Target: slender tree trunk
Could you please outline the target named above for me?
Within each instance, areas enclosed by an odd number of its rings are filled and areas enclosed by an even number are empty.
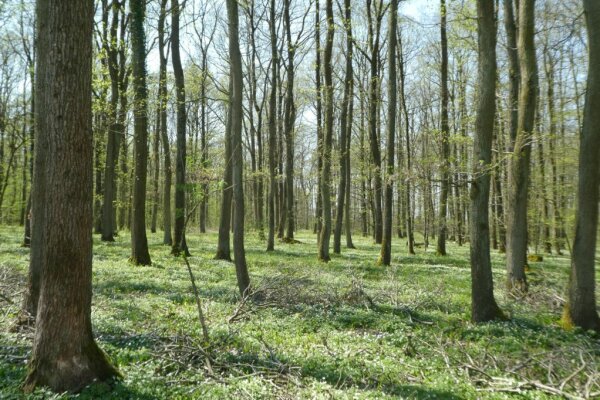
[[[442,55],[441,64],[441,149],[442,153],[441,174],[441,189],[439,205],[439,228],[436,253],[442,256],[446,255],[447,215],[450,174],[449,173],[449,166],[450,151],[449,140],[448,103],[449,99],[448,92],[448,50],[446,24],[447,26],[446,4],[445,0],[441,0],[440,12],[441,16],[441,51]]]
[[[171,12],[172,18],[171,29],[172,61],[175,80],[176,94],[177,134],[176,180],[175,195],[175,214],[174,241],[172,247],[172,254],[179,255],[181,251],[185,252],[186,256],[190,256],[185,239],[185,234],[184,230],[186,207],[185,203],[186,167],[186,122],[187,124],[185,85],[183,69],[181,63],[179,40],[179,18],[181,10],[178,0],[171,0]]]
[[[276,182],[276,141],[277,131],[276,127],[277,109],[277,77],[278,63],[277,42],[276,29],[275,0],[271,0],[270,7],[270,18],[269,22],[270,28],[272,65],[271,66],[271,89],[269,101],[269,114],[268,118],[269,134],[269,152],[268,156],[269,168],[269,192],[268,196],[269,218],[268,224],[269,228],[267,242],[267,251],[274,251],[275,223],[275,193],[277,189]]]
[[[99,119],[101,119],[100,124],[101,128],[95,136],[94,150],[94,173],[95,177],[94,182],[94,208],[93,206],[94,214],[94,223],[93,229],[95,234],[102,234],[102,203],[103,205],[102,196],[104,191],[102,182],[103,174],[103,170],[101,164],[101,149],[103,144],[104,134],[103,136],[106,126],[106,115],[101,115]],[[0,193],[0,205],[2,201],[2,193]]]
[[[490,175],[489,166],[492,160],[492,148],[495,108],[495,88],[497,79],[496,64],[496,24],[493,0],[477,0],[478,26],[478,51],[479,57],[478,80],[478,96],[479,100],[476,119],[473,162],[473,174],[474,178],[471,188],[471,224],[470,228],[471,236],[470,247],[471,269],[471,287],[472,291],[471,318],[473,322],[483,322],[503,317],[502,313],[495,301],[493,291],[493,282],[489,243],[489,203]]]
[[[244,296],[249,289],[250,283],[245,257],[244,240],[244,203],[243,180],[242,125],[243,112],[242,103],[243,83],[242,62],[239,44],[239,25],[237,0],[227,0],[227,10],[229,26],[229,49],[231,81],[230,102],[230,117],[231,131],[233,193],[234,199],[233,240],[236,274],[240,294]]]
[[[541,102],[538,102],[538,109],[536,113],[536,119],[538,119],[537,128],[538,141],[537,145],[538,151],[538,160],[541,186],[539,192],[541,199],[541,225],[540,225],[542,236],[541,238],[543,243],[545,253],[550,254],[552,253],[552,246],[549,221],[550,212],[549,214],[546,178],[546,158],[544,154],[544,146],[543,142],[544,140],[542,132],[541,109]],[[549,115],[553,115],[551,111]],[[548,102],[551,103],[551,102],[548,98]]]
[[[340,169],[340,177],[337,195],[337,208],[334,236],[333,252],[337,254],[341,253],[341,239],[344,216],[346,198],[348,197],[347,188],[351,185],[348,179],[349,159],[349,147],[348,143],[351,135],[351,118],[348,119],[350,98],[352,94],[353,68],[352,66],[353,48],[351,9],[350,0],[345,0],[344,4],[345,14],[344,24],[346,31],[346,66],[344,82],[344,90],[340,120],[340,153],[339,157]]]
[[[161,0],[161,4],[158,25],[158,45],[160,65],[159,68],[159,78],[158,101],[160,124],[160,135],[163,153],[163,171],[164,176],[163,189],[163,228],[164,232],[163,239],[163,244],[171,246],[173,242],[172,237],[171,223],[172,219],[171,208],[171,192],[172,178],[171,155],[167,127],[167,58],[165,54],[165,27],[167,0]]]
[[[332,220],[331,215],[331,165],[333,129],[333,94],[332,67],[331,63],[334,34],[334,25],[332,0],[326,0],[327,35],[324,53],[325,102],[326,107],[325,114],[325,131],[322,146],[322,152],[323,166],[321,179],[322,189],[321,187],[323,211],[323,224],[319,239],[319,247],[318,258],[322,261],[326,262],[330,261],[329,250]]]
[[[132,245],[131,261],[136,265],[150,265],[151,261],[148,249],[148,244],[146,235],[145,212],[147,165],[148,149],[147,139],[148,131],[147,116],[146,57],[144,24],[145,14],[145,2],[141,0],[130,0],[131,16],[130,26],[131,32],[133,75],[134,97],[134,134],[135,166],[133,190],[131,239]]]
[[[37,169],[40,177],[44,181],[45,163],[43,152],[38,156],[35,155],[36,131],[36,124],[35,120],[36,110],[36,94],[35,67],[32,56],[28,56],[28,63],[31,85],[30,121],[31,125],[29,133],[30,139],[30,149],[29,172],[31,179],[31,184],[27,201],[26,218],[24,230],[24,234],[23,247],[31,247],[33,240],[33,233],[31,229],[31,223],[33,211],[32,204],[34,195],[40,196],[37,200],[39,204],[44,204],[45,192],[34,193],[34,170]],[[26,288],[19,317],[16,322],[16,326],[33,324],[36,316],[39,296],[41,272],[41,235],[37,247],[30,250],[30,260],[28,274],[27,288]],[[34,35],[37,31],[37,22],[34,33]],[[43,218],[41,214],[39,218]]]
[[[110,42],[105,44],[105,50],[108,55],[108,65],[111,87],[111,93],[109,117],[111,121],[109,126],[106,150],[106,157],[104,175],[104,199],[102,212],[101,235],[101,241],[114,241],[114,234],[116,230],[115,221],[116,177],[116,170],[118,166],[118,161],[120,145],[120,140],[123,129],[119,124],[118,108],[120,96],[120,78],[118,60],[118,50],[117,45],[118,41],[117,32],[119,21],[120,10],[116,3],[112,5],[112,19],[110,29]]]
[[[203,51],[202,68],[201,93],[201,156],[201,162],[203,173],[205,174],[208,167],[208,152],[207,127],[208,123],[207,116],[207,107],[206,92],[208,68],[207,52]],[[200,215],[200,233],[206,233],[207,218],[208,210],[208,183],[205,176],[205,180],[201,186]]]
[[[537,68],[534,41],[534,8],[535,0],[520,0],[519,7],[519,33],[518,48],[520,71],[519,98],[519,113],[517,135],[514,145],[513,154],[510,167],[510,180],[508,197],[507,234],[507,287],[511,290],[523,292],[527,291],[527,282],[525,272],[525,267],[527,263],[527,203],[529,180],[529,167],[531,155],[531,141],[534,125],[538,86]]]
[[[397,36],[396,32],[397,20],[397,0],[391,0],[391,6],[389,12],[388,37],[388,94],[387,117],[387,149],[385,193],[383,229],[383,235],[379,263],[383,265],[390,265],[391,259],[392,226],[393,220],[393,201],[394,171],[395,163],[394,159],[395,153],[397,90],[396,63],[396,56]]]
[[[92,42],[94,7],[91,1],[71,3],[56,1],[38,1],[36,7],[39,35],[36,44],[39,56],[36,68],[37,84],[36,94],[38,107],[36,115],[36,160],[35,169],[32,225],[35,238],[34,244],[40,246],[40,257],[36,260],[41,266],[41,287],[32,355],[23,389],[30,393],[37,387],[46,386],[58,393],[65,391],[75,392],[95,381],[104,381],[118,374],[93,339],[91,320],[92,279],[93,173],[92,159],[93,155],[91,87],[92,81]],[[61,227],[61,235],[55,235],[56,227]],[[52,192],[51,196],[43,196],[44,192]]]
[[[554,82],[554,59],[549,55],[549,50],[545,47],[545,68],[547,83],[547,91],[548,111],[550,123],[549,128],[550,137],[548,138],[549,150],[549,157],[551,168],[551,179],[552,183],[551,187],[551,191],[553,207],[553,218],[554,244],[555,250],[558,255],[562,255],[561,243],[560,245],[561,235],[559,225],[561,218],[559,193],[558,192],[558,176],[555,155],[554,142],[557,136],[557,119],[555,107]],[[548,234],[548,242],[552,248],[552,240]]]
[[[568,327],[573,325],[586,329],[600,330],[600,319],[596,310],[595,287],[595,257],[598,220],[598,203],[600,196],[600,117],[598,111],[600,104],[600,5],[597,1],[589,0],[583,0],[588,36],[588,51],[589,59],[586,96],[583,120],[583,126],[580,138],[579,171],[576,223],[576,230],[573,248],[568,294],[568,300],[565,306],[563,317],[563,323]]]
[[[317,183],[316,214],[315,233],[319,235],[322,229],[322,192],[321,194],[322,184],[321,180],[322,172],[322,166],[323,162],[322,155],[323,129],[322,131],[322,97],[321,74],[321,44],[320,33],[321,29],[320,12],[320,7],[319,0],[315,0],[315,37],[316,51],[315,68],[316,94],[317,141]]]
[[[285,209],[286,225],[285,240],[293,243],[295,226],[294,225],[295,218],[294,205],[294,158],[294,127],[296,115],[296,107],[294,103],[294,59],[296,48],[291,37],[291,25],[289,8],[291,0],[284,0],[284,16],[288,53],[287,74],[286,95],[284,119],[284,128],[286,155],[285,176]]]
[[[28,165],[30,178],[33,180],[34,157],[35,131],[35,122],[34,124],[35,113],[35,46],[33,52],[26,52],[27,61],[27,65],[29,72],[29,77],[31,88],[31,99],[29,107],[29,118],[30,122],[29,139],[30,137],[29,152],[30,156]],[[30,187],[28,192],[24,232],[23,247],[30,247],[31,241],[31,206],[32,196]],[[33,36],[35,39],[37,32],[36,27],[33,28]],[[25,300],[27,300],[29,296],[29,290],[26,290]]]
[[[368,237],[368,221],[367,198],[367,173],[366,168],[367,164],[365,142],[365,133],[366,129],[365,124],[365,101],[364,90],[361,90],[360,95],[361,112],[360,125],[360,161],[361,189],[360,193],[361,203],[361,217],[362,237]]]
[[[154,136],[152,139],[152,158],[153,162],[152,167],[153,171],[152,186],[152,204],[151,225],[150,229],[152,233],[156,233],[157,229],[159,204],[160,200],[159,178],[160,174],[160,154],[161,132],[161,119],[160,98],[159,100],[160,93],[157,93],[155,129]]]
[[[379,71],[380,29],[382,16],[382,2],[380,1],[379,8],[375,5],[375,10],[377,14],[374,22],[371,7],[371,0],[367,0],[367,10],[369,22],[369,41],[371,49],[370,62],[371,70],[369,92],[369,134],[372,162],[372,166],[374,177],[374,239],[376,244],[381,244],[383,232],[382,220],[383,216],[382,211],[382,189],[381,166],[381,151],[378,133],[378,120],[380,100],[378,95],[379,79]]]
[[[252,147],[254,150],[254,137],[256,137],[256,154],[257,152],[256,162],[254,162],[255,157],[253,157],[253,173],[256,169],[254,184],[255,200],[254,206],[255,210],[255,226],[259,234],[259,239],[264,240],[264,220],[263,222],[264,194],[263,161],[262,128],[262,119],[265,95],[263,95],[263,100],[259,106],[257,99],[257,88],[256,65],[257,56],[256,43],[256,31],[258,27],[255,21],[255,6],[253,1],[249,6],[250,51],[251,55],[249,68],[250,70],[250,80],[251,84],[250,89],[250,116],[253,117],[253,110],[257,113],[258,118],[256,126],[251,119],[251,129]]]
[[[225,135],[225,166],[221,205],[221,212],[219,225],[218,244],[215,259],[231,261],[230,246],[230,234],[232,214],[233,189],[232,184],[232,161],[233,153],[231,137],[232,115],[232,106],[230,101],[228,108]],[[232,77],[229,78],[229,92],[233,92],[233,86]]]
[[[381,249],[379,263],[385,265],[389,265],[391,261],[391,252],[393,209],[393,189],[395,178],[394,162],[396,131],[396,121],[397,83],[396,72],[397,24],[397,2],[393,0],[390,3],[391,6],[388,29],[388,37],[389,41],[388,50],[388,93],[387,126],[387,163],[385,177],[385,189],[383,231],[383,236]]]
[[[494,191],[495,196],[494,200],[495,204],[495,221],[497,225],[498,237],[498,250],[501,254],[506,252],[506,231],[505,222],[504,203],[503,188],[505,180],[503,179],[502,169],[506,164],[504,160],[500,160],[496,157],[494,160],[494,173],[493,177]],[[496,150],[495,154],[502,154],[504,150],[504,146],[502,140],[503,134],[505,130],[502,122],[501,122],[498,133],[495,139],[496,145]],[[503,113],[500,107],[502,103],[498,100],[498,110],[497,115],[502,115]],[[502,117],[498,119],[502,121]]]
[[[411,154],[410,131],[410,123],[405,92],[406,81],[404,55],[402,44],[402,36],[400,30],[398,33],[399,54],[400,92],[402,109],[404,117],[405,140],[406,160],[405,185],[405,203],[406,229],[408,249],[409,254],[414,255],[414,237],[411,198],[411,183],[412,175]]]
[[[346,247],[350,249],[356,248],[355,247],[352,240],[352,228],[351,205],[351,164],[350,153],[352,133],[354,108],[354,80],[351,78],[350,85],[350,91],[348,109],[348,118],[347,125],[348,123],[346,146],[346,185],[345,216]]]

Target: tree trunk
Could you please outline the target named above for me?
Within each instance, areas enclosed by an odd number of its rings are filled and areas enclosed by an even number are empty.
[[[224,141],[225,141],[225,163],[224,178],[221,203],[221,212],[219,225],[218,242],[215,259],[222,260],[231,261],[230,246],[230,234],[232,214],[232,202],[233,198],[232,177],[232,158],[233,154],[231,134],[232,118],[232,106],[230,101],[228,108],[227,118]],[[229,93],[233,92],[233,86],[232,77],[229,78]]]
[[[580,141],[578,195],[577,200],[576,229],[571,264],[568,297],[563,316],[563,323],[568,327],[573,325],[586,329],[600,330],[600,319],[596,310],[595,287],[595,256],[598,220],[598,208],[600,181],[600,115],[598,111],[600,104],[600,4],[593,0],[583,0],[588,36],[588,46],[589,62],[583,124]]]
[[[186,193],[185,189],[186,179],[186,125],[187,121],[186,112],[186,106],[185,85],[183,69],[181,63],[179,40],[179,18],[181,10],[178,0],[171,0],[171,7],[172,18],[171,31],[172,61],[175,80],[176,93],[177,139],[176,174],[175,197],[175,214],[174,241],[172,247],[172,255],[179,255],[181,251],[185,252],[186,256],[190,256],[185,239],[185,235],[184,228],[186,212],[185,197]]]
[[[378,120],[380,100],[378,95],[379,79],[379,70],[380,30],[382,15],[382,2],[379,3],[379,7],[375,6],[376,15],[374,22],[372,14],[371,0],[367,0],[367,9],[369,24],[369,44],[371,49],[370,62],[371,72],[369,90],[369,137],[372,161],[372,166],[374,177],[374,239],[376,244],[381,244],[383,231],[382,222],[382,190],[381,167],[381,151],[378,133]]]
[[[322,184],[321,180],[322,172],[322,166],[323,162],[322,157],[322,144],[323,140],[322,119],[322,96],[321,73],[321,44],[320,33],[321,29],[320,12],[320,7],[319,0],[315,0],[315,45],[316,43],[315,68],[316,96],[316,111],[317,125],[316,129],[317,137],[317,184],[316,209],[315,215],[316,219],[314,232],[319,236],[322,229],[322,192],[321,194]]]
[[[323,211],[323,224],[319,239],[319,248],[318,257],[321,261],[328,262],[330,259],[329,252],[329,248],[332,223],[331,212],[331,153],[333,133],[333,95],[332,66],[331,62],[334,34],[334,25],[332,0],[326,0],[327,35],[324,53],[325,102],[326,107],[325,114],[325,131],[322,146],[322,156],[323,162],[321,180],[321,188]]]
[[[38,108],[36,115],[36,161],[34,175],[33,219],[32,225],[40,256],[36,261],[41,265],[41,286],[33,350],[24,387],[25,392],[31,392],[37,387],[46,386],[58,393],[65,391],[76,392],[95,381],[103,381],[119,374],[94,341],[91,327],[93,192],[93,144],[91,120],[92,42],[94,7],[91,1],[71,3],[56,1],[38,1],[36,8],[39,35],[36,44],[38,54],[36,92]],[[58,228],[62,234],[54,234]],[[47,191],[53,195],[44,196]]]
[[[206,92],[208,68],[207,52],[203,52],[201,90],[201,143],[201,163],[203,172],[203,176],[208,167],[208,152],[207,127],[208,123],[207,118],[207,107]],[[206,233],[208,206],[208,184],[206,180],[201,186],[200,213],[200,233]]]
[[[134,135],[135,167],[133,189],[131,240],[132,246],[131,262],[137,265],[150,265],[151,261],[148,249],[148,244],[146,235],[145,216],[146,185],[148,149],[147,138],[148,131],[147,116],[146,57],[144,24],[145,12],[145,2],[141,0],[130,0],[131,16],[130,26],[132,49],[132,63],[134,94]]]
[[[525,272],[525,267],[527,263],[527,202],[529,182],[529,167],[531,155],[531,141],[534,125],[538,87],[537,67],[534,43],[534,6],[535,0],[520,0],[519,7],[519,33],[518,48],[520,72],[519,95],[519,110],[517,136],[514,143],[513,155],[510,165],[510,175],[508,191],[507,234],[507,286],[510,291],[527,292],[527,282]]]
[[[239,25],[237,0],[227,0],[227,10],[229,26],[229,49],[231,81],[230,100],[230,117],[232,156],[232,179],[234,202],[233,241],[236,275],[240,293],[243,297],[249,289],[250,283],[245,257],[244,240],[244,203],[243,180],[242,128],[243,108],[243,85],[242,62],[239,44]]]
[[[340,153],[339,157],[340,169],[340,177],[337,196],[337,208],[334,236],[333,252],[337,254],[341,253],[341,237],[344,218],[346,197],[349,197],[347,187],[349,188],[350,182],[348,178],[349,166],[349,141],[351,134],[351,118],[348,119],[350,98],[352,94],[353,68],[352,69],[353,47],[353,42],[351,20],[351,6],[349,0],[344,1],[345,16],[344,23],[346,31],[346,66],[344,82],[344,90],[340,120]]]
[[[350,249],[356,248],[355,247],[352,240],[352,219],[350,211],[351,211],[351,164],[350,153],[352,133],[354,108],[354,81],[353,77],[350,81],[350,89],[348,111],[346,150],[346,188],[345,213],[345,221],[346,247]],[[350,18],[348,24],[352,24]],[[350,36],[352,39],[352,34]]]
[[[270,15],[269,24],[270,28],[271,50],[272,63],[271,68],[271,88],[269,102],[269,114],[268,119],[269,139],[269,152],[268,156],[269,170],[269,190],[268,197],[269,219],[268,223],[269,227],[267,242],[267,251],[274,251],[275,223],[275,193],[277,189],[276,176],[276,141],[277,131],[276,127],[277,109],[277,78],[278,62],[276,27],[275,0],[271,0],[270,7]]]
[[[405,93],[406,80],[405,69],[404,54],[402,44],[402,36],[400,31],[398,32],[399,56],[400,90],[402,111],[404,116],[405,142],[406,160],[405,185],[405,202],[404,206],[406,211],[406,230],[408,249],[409,254],[414,255],[414,237],[411,198],[411,184],[412,174],[411,155],[410,132],[410,123]]]
[[[285,240],[293,243],[294,235],[294,222],[295,221],[294,204],[294,126],[296,115],[296,107],[294,103],[294,59],[296,46],[292,43],[291,34],[291,27],[289,7],[291,0],[284,0],[284,16],[288,55],[286,97],[284,119],[284,128],[286,155],[285,176],[285,209],[286,225]]]
[[[495,301],[493,291],[493,282],[489,243],[489,203],[490,175],[489,166],[491,162],[495,109],[495,90],[497,77],[496,66],[496,25],[494,7],[494,0],[477,0],[478,26],[478,51],[479,57],[478,80],[478,104],[475,131],[473,162],[473,180],[471,188],[471,239],[470,243],[472,304],[471,305],[471,319],[475,322],[483,322],[503,317],[502,313]]]
[[[116,170],[118,166],[118,161],[120,145],[120,141],[123,129],[119,124],[118,114],[120,79],[118,60],[118,49],[117,45],[118,41],[117,32],[119,21],[120,8],[114,3],[112,6],[112,19],[110,29],[110,41],[104,45],[108,56],[108,65],[111,87],[111,96],[109,108],[109,117],[111,121],[109,128],[106,149],[106,156],[104,176],[104,200],[102,212],[101,235],[101,241],[114,241],[114,234],[116,230],[116,226],[114,226],[115,218],[116,182]]]
[[[441,168],[441,188],[439,206],[438,219],[439,227],[436,253],[442,256],[446,256],[447,216],[447,208],[450,176],[449,173],[449,166],[450,150],[449,141],[448,102],[449,98],[448,93],[448,50],[446,24],[447,24],[446,5],[445,0],[441,0],[440,12],[441,16],[441,51],[442,55],[441,62],[441,154],[442,159]]]
[[[364,86],[360,93],[360,110],[361,114],[360,121],[360,171],[361,188],[360,195],[361,203],[360,207],[361,211],[361,227],[362,237],[368,237],[368,220],[367,197],[367,170],[366,172],[367,163],[365,143],[365,103]]]
[[[383,235],[379,263],[383,265],[390,265],[391,260],[392,225],[393,221],[393,195],[395,164],[394,158],[396,149],[395,147],[396,125],[397,79],[396,74],[397,18],[397,0],[391,0],[391,5],[389,13],[388,36],[388,94],[387,117],[387,149],[385,193],[383,229]]]

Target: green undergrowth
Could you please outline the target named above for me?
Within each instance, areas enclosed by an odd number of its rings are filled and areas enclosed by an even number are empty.
[[[40,389],[26,398],[139,399],[305,399],[369,399],[392,398],[436,399],[525,398],[544,399],[562,395],[590,398],[600,392],[600,341],[591,333],[562,330],[559,325],[569,262],[568,256],[544,256],[543,261],[532,265],[528,274],[530,293],[526,298],[513,298],[504,291],[503,255],[493,253],[496,299],[511,320],[475,325],[470,321],[470,276],[468,248],[449,243],[449,256],[440,257],[420,247],[414,257],[407,254],[404,240],[394,239],[392,267],[377,266],[378,248],[370,238],[353,237],[357,249],[344,250],[325,265],[316,259],[316,235],[300,231],[297,243],[277,243],[275,252],[267,253],[256,232],[247,233],[247,258],[255,296],[240,302],[233,263],[213,260],[217,234],[187,233],[191,254],[190,260],[209,328],[210,342],[204,342],[188,273],[182,259],[173,258],[160,233],[148,235],[153,266],[139,268],[128,263],[129,235],[123,232],[114,243],[94,242],[94,270],[93,325],[97,340],[125,377],[122,381],[93,385],[77,395],[53,395]],[[0,398],[25,398],[19,387],[25,376],[33,332],[10,333],[24,287],[29,251],[20,247],[21,229],[17,227],[0,227]]]

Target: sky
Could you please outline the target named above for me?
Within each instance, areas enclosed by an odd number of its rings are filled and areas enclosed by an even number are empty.
[[[439,7],[439,1],[435,0],[406,0],[399,3],[399,10],[400,14],[405,15],[420,22],[424,22],[424,20],[429,18],[437,13],[437,7]]]

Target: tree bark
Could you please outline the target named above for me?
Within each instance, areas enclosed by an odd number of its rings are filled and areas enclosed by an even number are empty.
[[[381,167],[381,151],[378,133],[378,119],[380,100],[378,97],[379,77],[380,28],[383,15],[383,6],[381,1],[375,7],[376,16],[373,19],[371,3],[372,0],[367,0],[367,11],[369,22],[369,43],[371,48],[370,63],[371,71],[369,89],[369,137],[372,162],[372,166],[374,177],[374,239],[376,244],[381,244],[383,232],[382,219],[382,190]]]
[[[163,203],[162,205],[163,219],[162,223],[164,232],[163,237],[163,244],[170,246],[173,244],[171,224],[172,219],[171,208],[171,197],[172,175],[171,156],[170,147],[167,129],[167,57],[165,54],[165,27],[167,0],[161,0],[158,24],[159,73],[158,103],[160,124],[160,138],[162,146],[163,156],[163,172],[164,176],[163,189]]]
[[[538,87],[537,67],[534,43],[534,8],[535,0],[520,0],[519,7],[519,18],[518,47],[520,74],[519,93],[519,104],[517,136],[514,143],[513,156],[510,163],[510,174],[508,192],[507,233],[507,288],[512,291],[527,292],[527,282],[525,272],[525,267],[527,263],[527,202],[529,182],[529,167],[531,155],[531,141],[534,125]]]
[[[345,15],[344,24],[346,32],[346,66],[344,82],[344,90],[340,120],[340,153],[339,157],[340,169],[340,176],[337,195],[337,208],[334,236],[333,252],[337,254],[341,253],[341,237],[344,218],[344,214],[348,214],[345,205],[346,200],[349,200],[349,190],[350,182],[348,178],[349,172],[349,142],[351,134],[351,116],[349,117],[350,98],[352,94],[353,70],[352,64],[353,60],[353,47],[351,7],[349,0],[344,0]],[[347,224],[349,222],[347,217]]]
[[[237,0],[227,0],[227,10],[229,26],[229,50],[231,81],[230,102],[231,106],[230,113],[232,157],[232,177],[234,204],[233,235],[233,241],[236,275],[240,295],[244,296],[251,286],[245,257],[244,240],[244,202],[243,179],[242,129],[243,107],[243,85],[242,62],[239,44],[239,24]]]
[[[148,146],[147,140],[148,132],[147,114],[146,57],[144,24],[145,14],[145,2],[141,0],[130,0],[131,15],[130,26],[131,33],[134,98],[134,136],[135,164],[133,190],[131,239],[132,247],[131,262],[137,265],[150,265],[151,261],[148,249],[148,244],[146,235],[145,216],[146,187]]]
[[[181,251],[185,252],[186,256],[190,256],[186,242],[184,229],[186,208],[185,201],[186,189],[185,191],[186,179],[186,125],[187,121],[186,110],[186,106],[185,83],[183,69],[181,63],[179,39],[179,18],[181,10],[178,0],[171,0],[171,7],[172,19],[171,28],[172,62],[175,79],[176,95],[177,135],[176,177],[175,194],[175,214],[174,241],[172,247],[172,255],[179,255]]]
[[[269,24],[270,28],[271,50],[272,63],[271,68],[271,88],[269,102],[269,114],[268,118],[269,134],[269,151],[268,155],[269,171],[269,183],[268,204],[269,212],[267,246],[267,251],[274,251],[275,223],[275,193],[277,189],[276,174],[276,143],[277,129],[276,125],[277,111],[277,74],[279,59],[278,61],[276,27],[275,0],[271,0],[270,7],[270,15]]]
[[[502,313],[495,301],[493,291],[492,267],[490,258],[489,217],[490,164],[492,159],[492,146],[495,110],[495,90],[497,78],[496,63],[496,25],[494,8],[494,0],[477,0],[478,25],[478,51],[479,57],[478,80],[478,102],[476,119],[473,161],[473,181],[471,187],[471,239],[470,243],[472,304],[471,305],[471,319],[475,322],[483,322],[503,317]]]
[[[406,160],[405,185],[405,192],[406,228],[408,250],[408,254],[415,255],[414,246],[413,216],[411,193],[411,183],[412,175],[411,154],[410,131],[410,123],[405,92],[406,80],[404,54],[402,46],[402,36],[400,31],[398,32],[399,54],[400,91],[401,99],[401,104],[404,117],[405,140]]]
[[[586,96],[583,120],[583,126],[580,138],[579,171],[576,223],[576,230],[572,256],[568,295],[568,299],[563,316],[563,322],[567,327],[573,325],[586,329],[600,330],[600,319],[596,310],[595,287],[595,256],[598,220],[598,203],[600,196],[600,115],[598,111],[600,104],[600,4],[593,0],[583,0],[588,36],[588,51],[589,59]]]
[[[450,162],[449,164],[450,152],[449,140],[448,103],[449,99],[448,92],[448,48],[446,24],[447,26],[446,4],[445,0],[441,0],[440,5],[441,25],[441,82],[441,154],[442,159],[441,166],[441,190],[439,204],[438,220],[439,226],[438,237],[436,251],[437,255],[446,256],[447,218],[447,211],[450,175],[449,170]]]
[[[327,33],[324,54],[325,101],[325,129],[322,146],[322,156],[323,162],[321,180],[321,190],[323,210],[323,225],[320,234],[318,256],[319,260],[326,262],[330,261],[329,250],[330,238],[332,225],[331,206],[331,161],[333,130],[333,94],[332,67],[331,63],[334,34],[334,25],[332,0],[326,0]]]
[[[232,118],[232,105],[230,100],[228,107],[227,118],[224,141],[225,141],[225,161],[224,178],[221,203],[221,213],[220,217],[218,238],[217,251],[214,259],[221,260],[231,261],[230,246],[230,234],[232,214],[233,189],[232,184],[232,159],[233,155],[231,134]],[[230,75],[229,84],[229,89],[230,97],[233,90],[232,78]]]
[[[285,206],[286,230],[284,238],[287,242],[293,242],[294,238],[294,220],[295,222],[294,204],[294,125],[296,117],[296,107],[294,103],[294,59],[296,46],[292,43],[291,32],[291,25],[289,8],[291,0],[284,0],[284,19],[288,53],[286,94],[284,118],[284,128],[286,155],[285,176]]]
[[[315,0],[315,46],[316,50],[315,61],[316,102],[316,113],[317,125],[316,129],[317,137],[317,184],[316,207],[315,215],[316,219],[314,234],[315,233],[319,236],[322,229],[322,196],[321,191],[322,185],[321,181],[322,171],[322,143],[323,139],[322,118],[322,96],[321,73],[321,44],[320,33],[321,29],[320,12],[320,7],[319,0]]]
[[[396,32],[397,20],[397,0],[391,0],[388,28],[388,94],[387,117],[387,151],[385,192],[383,230],[382,242],[379,263],[383,265],[390,265],[391,261],[392,226],[393,220],[393,195],[395,164],[394,158],[396,149],[395,147],[396,125],[397,90],[396,59],[397,36]]]
[[[111,121],[109,128],[106,149],[106,157],[104,175],[104,199],[102,212],[101,235],[101,241],[114,241],[114,234],[116,230],[115,221],[116,177],[116,171],[118,164],[120,141],[123,129],[119,124],[118,113],[120,81],[121,77],[119,72],[118,57],[118,43],[117,30],[119,22],[120,7],[114,2],[112,8],[112,21],[111,21],[109,42],[104,45],[108,58],[108,65],[111,87],[111,96],[109,108],[109,117]]]
[[[25,392],[32,392],[36,387],[47,386],[55,392],[76,392],[95,381],[103,381],[119,374],[94,341],[91,327],[93,195],[93,156],[91,87],[92,79],[92,40],[94,9],[92,0],[73,3],[57,1],[38,1],[36,7],[39,34],[36,44],[39,58],[36,68],[36,101],[38,108],[36,115],[36,156],[34,175],[33,219],[32,226],[36,240],[35,245],[40,246],[41,282],[33,350],[24,387]],[[39,196],[47,192],[53,195]]]

